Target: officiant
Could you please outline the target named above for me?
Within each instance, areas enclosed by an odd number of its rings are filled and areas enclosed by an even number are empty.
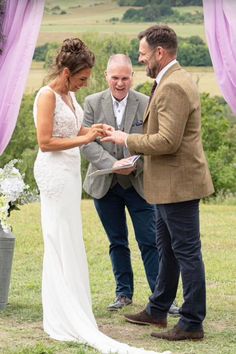
[[[134,288],[133,274],[128,236],[128,229],[126,215],[126,209],[131,217],[136,239],[141,255],[147,279],[151,292],[153,292],[159,268],[159,261],[156,243],[156,208],[145,201],[143,193],[143,159],[138,160],[135,167],[117,170],[113,173],[102,175],[90,175],[97,170],[115,167],[121,159],[129,156],[128,149],[111,143],[103,143],[97,140],[80,148],[86,159],[90,162],[84,184],[84,189],[94,200],[94,204],[109,240],[109,252],[116,285],[115,300],[106,308],[111,311],[116,311],[132,303]],[[83,125],[89,127],[96,123],[106,123],[117,129],[130,133],[143,133],[143,115],[148,102],[148,97],[131,89],[133,74],[132,64],[130,58],[123,54],[115,54],[109,58],[105,75],[108,86],[107,90],[90,95],[85,100]],[[178,315],[178,308],[172,304],[170,312]]]

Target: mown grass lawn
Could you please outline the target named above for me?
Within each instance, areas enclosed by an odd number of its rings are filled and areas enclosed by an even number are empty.
[[[134,304],[122,312],[109,314],[106,310],[106,306],[114,298],[114,284],[108,252],[108,243],[95,211],[92,200],[84,200],[82,204],[84,235],[88,257],[94,312],[101,330],[116,339],[136,346],[159,351],[169,350],[177,354],[236,354],[236,264],[235,260],[236,242],[236,206],[210,205],[201,205],[201,231],[204,257],[206,266],[208,310],[205,326],[206,338],[200,342],[184,342],[170,343],[152,338],[149,333],[154,329],[147,327],[141,327],[129,324],[124,321],[123,313],[141,311],[146,304],[149,293],[138,249],[134,239],[133,230],[130,234],[130,239],[135,277],[135,285]],[[21,354],[50,354],[65,353],[89,354],[96,353],[96,351],[77,344],[60,343],[49,339],[42,330],[41,286],[41,274],[43,247],[40,225],[40,205],[38,203],[23,206],[20,211],[12,213],[11,219],[16,237],[16,244],[9,300],[9,304],[6,310],[0,312],[0,354],[16,353]],[[181,283],[178,295],[178,302],[181,303]],[[171,318],[168,323],[170,327],[177,321]]]

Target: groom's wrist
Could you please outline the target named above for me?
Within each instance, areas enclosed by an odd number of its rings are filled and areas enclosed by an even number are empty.
[[[126,135],[124,139],[124,144],[127,149],[128,147],[127,142],[129,135],[130,134],[126,134]]]
[[[126,149],[128,147],[127,144],[128,135],[127,137],[126,135],[124,142]]]

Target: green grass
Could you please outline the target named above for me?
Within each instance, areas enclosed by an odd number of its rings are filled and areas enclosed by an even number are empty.
[[[145,277],[142,264],[131,227],[130,239],[135,278],[134,305],[120,313],[110,313],[106,312],[106,306],[114,298],[114,282],[108,252],[108,243],[105,235],[94,208],[91,200],[84,200],[82,204],[84,236],[88,256],[94,313],[102,331],[116,339],[136,346],[159,351],[169,350],[177,354],[236,354],[236,282],[235,278],[236,270],[235,254],[236,242],[236,206],[201,204],[201,228],[203,251],[205,261],[207,281],[207,297],[208,309],[205,324],[206,338],[201,342],[183,342],[171,343],[156,340],[150,337],[151,328],[132,325],[125,322],[123,318],[123,313],[140,311],[145,305],[149,295],[149,291]],[[12,214],[11,219],[16,237],[16,244],[9,300],[9,304],[6,310],[0,312],[0,354],[56,354],[61,353],[94,354],[96,351],[78,344],[56,342],[48,338],[42,329],[41,284],[41,275],[43,247],[40,224],[40,204],[25,205],[21,210]],[[181,285],[179,285],[178,300],[181,304]],[[175,324],[176,320],[171,318],[168,326]]]

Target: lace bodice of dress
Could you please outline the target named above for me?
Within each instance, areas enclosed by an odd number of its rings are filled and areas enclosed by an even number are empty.
[[[75,96],[73,92],[70,93],[73,103],[75,110],[75,114],[71,109],[64,101],[60,95],[54,91],[48,86],[44,86],[38,92],[35,100],[33,114],[34,112],[34,119],[36,127],[37,125],[37,106],[38,98],[43,91],[47,90],[51,90],[55,94],[56,102],[54,115],[53,136],[56,137],[66,138],[67,137],[73,137],[77,135],[81,127],[82,118],[83,114],[83,110],[82,109],[77,102]]]
[[[52,198],[59,198],[65,185],[67,178],[67,173],[80,175],[80,151],[78,146],[73,148],[59,151],[53,151],[43,152],[39,149],[34,168],[34,174],[40,193]],[[43,90],[50,90],[54,92],[56,100],[53,124],[53,131],[52,136],[60,138],[71,138],[77,136],[81,126],[83,111],[77,102],[74,93],[70,92],[75,110],[75,114],[71,109],[63,100],[61,96],[53,91],[50,87],[46,86],[40,89],[35,99],[33,111],[35,124],[37,127],[37,106],[38,98]]]

